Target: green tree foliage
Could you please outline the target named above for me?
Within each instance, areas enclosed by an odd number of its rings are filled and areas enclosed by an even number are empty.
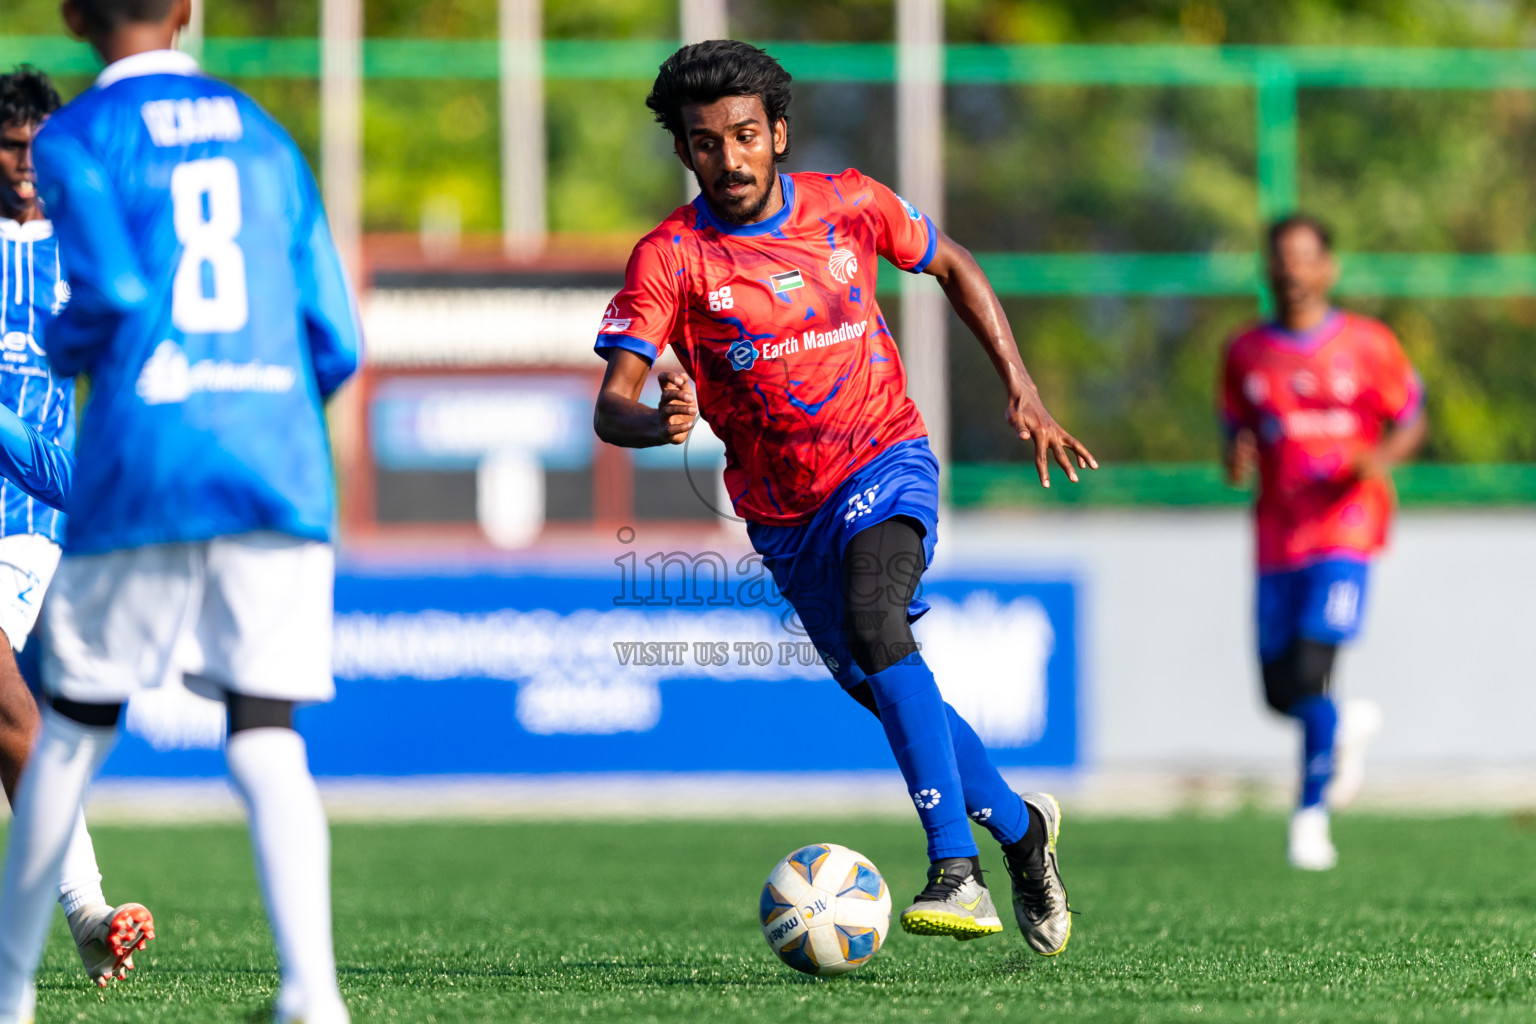
[[[947,231],[978,252],[1254,252],[1259,238],[1254,95],[1249,88],[964,86],[946,93]],[[1336,224],[1339,247],[1347,252],[1528,252],[1536,222],[1530,167],[1536,166],[1536,95],[1525,91],[1313,90],[1299,96],[1299,192],[1303,206]],[[1105,458],[1178,461],[1215,455],[1210,392],[1224,338],[1259,312],[1255,299],[1132,299],[1107,297],[1008,301],[1022,349],[1058,414]],[[1523,47],[1536,43],[1535,0],[946,0],[946,32],[951,42],[998,44],[1162,43],[1166,44]],[[1429,455],[1447,461],[1535,460],[1536,360],[1531,357],[1536,300],[1364,300],[1350,304],[1393,325],[1426,379],[1434,425]],[[467,233],[500,230],[498,96],[494,82],[444,78],[368,81],[365,97],[365,224],[373,231],[416,231],[426,209],[455,209]],[[622,238],[643,232],[683,198],[682,177],[669,142],[641,105],[649,82],[553,82],[546,89],[551,225],[557,231]],[[894,183],[894,89],[885,85],[800,83],[792,113],[793,169],[837,171],[853,165]],[[894,0],[730,0],[732,33],[761,41],[890,42],[894,32]],[[990,365],[955,321],[951,361],[955,457],[967,461],[1015,460],[1027,456],[1002,421],[1002,401]],[[678,35],[676,0],[563,0],[545,3],[545,28],[551,38],[667,40]],[[367,34],[373,38],[493,39],[497,0],[365,0]],[[208,36],[313,36],[319,23],[319,0],[221,0],[208,3]],[[315,82],[247,79],[241,83],[280,117],[314,160],[319,131]],[[3,0],[0,33],[56,32],[56,0]],[[88,82],[69,78],[60,84],[73,93]]]

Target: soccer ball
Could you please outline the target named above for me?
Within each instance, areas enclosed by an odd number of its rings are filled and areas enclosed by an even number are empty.
[[[789,966],[804,973],[825,976],[848,973],[870,960],[881,946],[890,924],[891,898],[884,879],[871,862],[860,854],[838,844],[824,843],[804,847],[788,855],[775,866],[762,889],[759,920],[771,949]]]

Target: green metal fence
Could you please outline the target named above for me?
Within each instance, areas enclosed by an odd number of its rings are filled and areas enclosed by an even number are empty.
[[[1249,489],[1226,486],[1220,467],[1213,464],[1169,463],[1107,465],[1097,471],[1082,472],[1080,485],[1067,483],[1059,469],[1053,471],[1053,486],[1048,491],[1040,487],[1032,464],[956,464],[951,469],[949,485],[951,503],[958,507],[1114,508],[1132,506],[1215,507],[1247,504],[1252,499]],[[1414,464],[1399,468],[1393,475],[1400,503],[1409,507],[1520,506],[1536,503],[1536,464]]]
[[[1250,87],[1255,91],[1259,214],[1262,220],[1297,207],[1297,89],[1302,88],[1374,88],[1465,90],[1536,89],[1536,50],[1452,50],[1343,47],[1017,46],[947,46],[944,73],[951,84],[1056,84],[1179,87]],[[1178,296],[1254,295],[1259,287],[1258,267],[1253,254],[1044,254],[996,253],[980,255],[1000,294],[1011,296],[1105,295]],[[1507,297],[1536,294],[1536,257],[1522,254],[1380,254],[1342,253],[1341,294],[1359,296]],[[494,79],[499,73],[498,44],[493,40],[375,40],[364,43],[363,74],[371,79]],[[544,46],[545,74],[552,80],[645,80],[676,44],[665,40],[548,40]],[[203,61],[212,74],[230,77],[315,78],[320,72],[320,50],[315,38],[210,38],[204,42]],[[886,83],[895,81],[896,51],[891,44],[764,43],[800,81]],[[93,73],[99,65],[85,45],[56,36],[0,36],[0,66],[27,60],[58,74]]]
[[[951,45],[945,48],[945,78],[951,84],[1107,85],[1137,87],[1247,87],[1255,91],[1257,190],[1261,221],[1297,207],[1297,89],[1413,89],[1468,90],[1536,89],[1536,51],[1361,47],[1021,46]],[[1256,253],[978,253],[998,292],[1006,296],[1255,296],[1261,287]],[[1081,488],[1059,487],[1045,493],[1031,483],[1027,466],[955,466],[952,488],[955,505],[1043,503],[1218,505],[1246,501],[1244,493],[1223,487],[1214,466],[1142,465],[1103,470]],[[1536,254],[1342,253],[1340,292],[1347,296],[1504,298],[1536,295]],[[493,40],[374,40],[364,43],[363,73],[369,79],[494,79],[500,73],[498,43]],[[1536,466],[1425,466],[1400,471],[1399,488],[1405,504],[1536,503]],[[544,45],[545,75],[552,80],[647,80],[676,44],[667,40],[547,40]],[[320,51],[317,39],[208,38],[201,57],[211,73],[226,77],[313,78],[319,75]],[[897,49],[890,44],[769,43],[765,44],[801,82],[895,82]],[[99,64],[85,46],[59,37],[0,36],[0,66],[27,60],[58,74],[93,74]]]

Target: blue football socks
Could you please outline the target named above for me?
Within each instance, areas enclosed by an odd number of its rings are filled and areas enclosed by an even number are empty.
[[[1303,729],[1303,751],[1301,807],[1306,808],[1322,804],[1326,787],[1333,774],[1333,756],[1338,717],[1336,705],[1330,697],[1324,695],[1304,698],[1290,707],[1288,714],[1301,722]]]
[[[979,856],[966,813],[966,802],[946,707],[933,675],[919,655],[915,654],[867,678],[879,709],[880,720],[926,832],[930,859]]]
[[[967,814],[989,831],[1000,844],[1009,845],[1021,839],[1028,827],[1028,812],[1023,800],[1004,780],[992,762],[981,740],[972,727],[946,702],[951,739],[964,791]]]

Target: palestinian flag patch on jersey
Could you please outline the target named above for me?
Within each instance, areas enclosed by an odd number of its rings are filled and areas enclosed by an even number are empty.
[[[775,292],[781,294],[797,289],[802,288],[804,284],[801,272],[797,269],[773,275],[769,279]]]

